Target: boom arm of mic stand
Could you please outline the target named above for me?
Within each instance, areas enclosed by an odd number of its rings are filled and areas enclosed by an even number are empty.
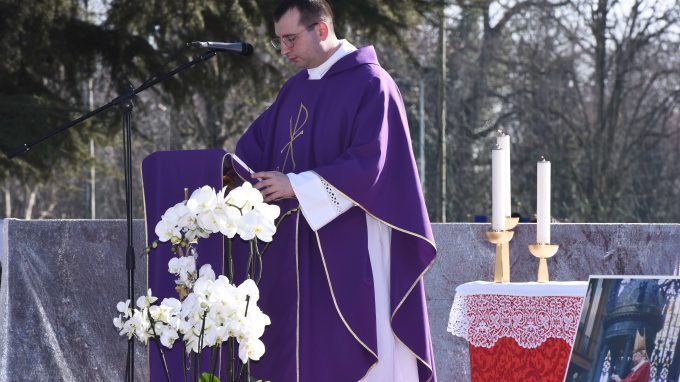
[[[28,151],[35,146],[92,117],[113,107],[118,105],[129,97],[125,96],[116,97],[108,103],[77,118],[61,126],[54,129],[43,136],[31,142],[22,144],[5,152],[6,158],[11,159]],[[217,50],[211,50],[204,53],[190,61],[175,68],[152,81],[146,81],[139,87],[132,91],[133,96],[156,84],[165,80],[185,70],[211,58],[217,54]]]

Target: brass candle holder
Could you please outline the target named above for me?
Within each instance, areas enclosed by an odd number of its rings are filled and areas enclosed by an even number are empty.
[[[496,254],[494,272],[494,282],[501,283],[510,283],[510,277],[509,246],[509,241],[513,238],[514,232],[511,230],[519,223],[519,218],[506,217],[506,230],[493,230],[485,232],[485,235],[488,241],[496,245]]]
[[[485,235],[488,241],[496,245],[496,254],[494,272],[494,282],[501,283],[510,283],[510,277],[509,246],[509,242],[513,237],[515,233],[511,230],[516,227],[520,219],[516,217],[505,217],[505,230],[495,230],[487,231]]]
[[[505,224],[506,230],[512,230],[518,225],[519,221],[519,217],[511,217],[509,216],[505,218]]]
[[[547,258],[554,256],[559,248],[559,245],[546,243],[537,243],[533,244],[529,244],[528,247],[531,254],[539,259],[539,264],[537,276],[537,281],[540,283],[545,283],[549,282],[549,275],[547,263]]]

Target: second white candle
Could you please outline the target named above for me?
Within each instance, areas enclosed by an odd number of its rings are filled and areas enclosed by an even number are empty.
[[[551,163],[543,158],[537,164],[537,243],[542,244],[550,244],[550,228],[551,218],[550,203],[551,197],[550,193],[551,183]]]
[[[506,134],[503,134],[497,137],[497,143],[504,152],[503,175],[503,209],[506,217],[511,217],[512,213],[511,206],[511,165],[510,150],[511,146],[510,141],[510,136]]]
[[[497,146],[492,151],[492,230],[505,230],[505,225],[504,194],[504,182],[505,178],[503,173],[504,169],[505,152]]]

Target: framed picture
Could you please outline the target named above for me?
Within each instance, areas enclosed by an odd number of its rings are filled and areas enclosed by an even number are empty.
[[[679,339],[680,333],[680,276],[591,276],[579,321],[578,328],[565,377],[565,382],[604,382],[613,381],[636,382],[679,382],[680,368]]]

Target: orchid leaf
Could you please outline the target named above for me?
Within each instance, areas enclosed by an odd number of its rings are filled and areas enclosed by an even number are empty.
[[[217,376],[213,375],[212,373],[204,372],[199,376],[198,382],[220,382],[220,381]]]

